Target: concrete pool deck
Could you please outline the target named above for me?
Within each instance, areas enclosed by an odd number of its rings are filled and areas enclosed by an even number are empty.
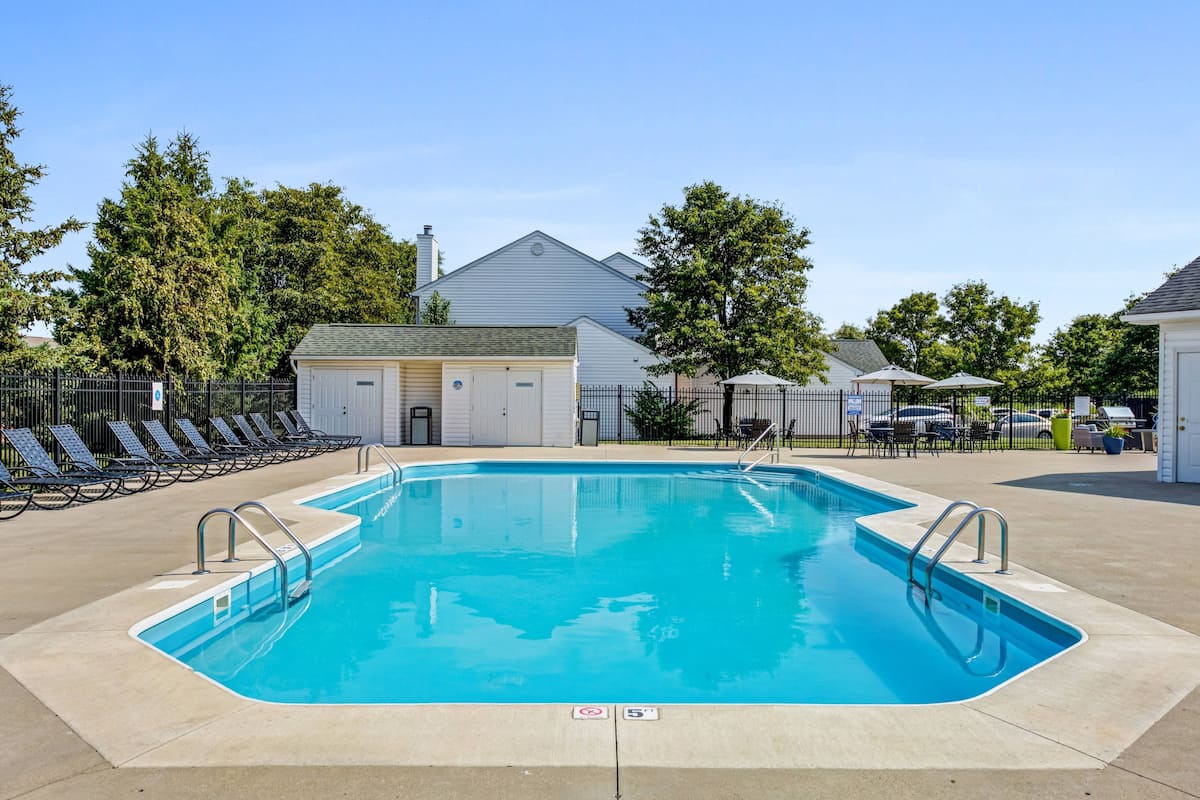
[[[1130,453],[1117,458],[1059,453],[986,453],[885,461],[797,449],[785,462],[846,469],[946,498],[966,497],[1001,508],[1013,524],[1014,561],[1097,596],[1174,625],[1181,631],[1108,606],[1112,629],[1093,633],[1085,648],[1105,638],[1113,663],[1093,676],[1072,674],[1095,718],[1074,720],[1033,694],[1017,720],[1011,704],[970,714],[991,717],[996,737],[978,752],[993,754],[994,764],[967,757],[975,738],[961,737],[962,706],[949,707],[933,741],[906,730],[895,709],[876,709],[890,733],[862,757],[862,731],[841,730],[819,710],[761,706],[761,724],[720,718],[729,707],[703,707],[704,721],[693,724],[685,707],[667,707],[658,728],[623,726],[615,749],[613,729],[591,722],[563,724],[561,706],[550,706],[542,732],[504,716],[506,707],[464,707],[419,721],[371,710],[392,733],[363,738],[362,763],[391,763],[388,750],[402,741],[458,742],[456,752],[434,747],[408,764],[445,763],[445,768],[273,766],[166,768],[153,764],[286,764],[287,741],[270,741],[283,722],[244,724],[242,714],[288,715],[296,707],[252,704],[207,684],[199,694],[174,682],[199,680],[170,662],[130,690],[159,710],[150,720],[129,698],[106,696],[105,680],[67,687],[47,705],[24,688],[59,670],[72,653],[50,645],[50,638],[93,642],[92,664],[98,673],[123,675],[126,666],[110,654],[130,640],[119,625],[97,630],[106,597],[174,571],[193,553],[195,519],[210,506],[259,497],[353,470],[353,454],[342,453],[63,512],[31,514],[0,527],[0,631],[14,641],[0,640],[18,675],[0,672],[0,696],[8,713],[0,724],[0,796],[64,797],[122,795],[136,786],[161,796],[249,796],[269,786],[293,795],[342,792],[349,796],[615,796],[618,777],[622,796],[793,796],[797,794],[1039,796],[1087,791],[1148,796],[1200,794],[1200,776],[1194,765],[1200,704],[1190,678],[1200,659],[1191,648],[1199,626],[1194,530],[1200,487],[1155,485],[1152,457]],[[638,458],[714,460],[713,450],[626,447],[569,450],[397,450],[407,460],[474,458]],[[1160,664],[1167,687],[1144,681],[1141,691],[1095,698],[1107,675],[1136,672],[1147,651],[1131,637],[1150,634],[1170,641]],[[345,728],[317,714],[305,726],[315,742],[359,738],[371,725]],[[676,727],[693,741],[685,758],[660,752],[663,728]],[[480,742],[475,731],[489,724],[508,727],[508,742]],[[231,745],[240,727],[262,739],[256,754]],[[813,757],[840,745],[858,757],[836,764]],[[786,739],[754,741],[775,722],[794,733]],[[1109,737],[1106,727],[1136,730],[1140,737]],[[195,720],[216,710],[221,720],[196,729]],[[559,760],[512,758],[544,749]],[[128,526],[130,513],[145,521],[143,530]],[[118,602],[136,620],[142,609]],[[140,763],[147,766],[113,770],[111,764]],[[818,762],[843,769],[801,769]],[[921,767],[890,773],[872,767]],[[160,743],[164,731],[176,748]],[[1038,769],[1003,769],[1021,763]],[[1125,624],[1149,625],[1132,633]],[[72,718],[88,720],[73,731]]]

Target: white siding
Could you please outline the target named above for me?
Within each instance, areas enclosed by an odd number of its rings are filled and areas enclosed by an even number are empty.
[[[1176,404],[1178,391],[1176,369],[1179,352],[1200,352],[1200,322],[1165,324],[1160,326],[1159,386],[1158,427],[1158,479],[1163,482],[1176,482],[1175,464],[1176,456],[1175,437],[1178,425]]]
[[[542,371],[542,407],[543,419],[542,440],[543,446],[570,447],[574,446],[576,426],[576,371],[574,362],[537,361],[487,362],[455,362],[442,363],[441,397],[442,401],[441,443],[447,446],[470,446],[470,385],[472,368],[501,368],[537,370]],[[456,380],[462,381],[462,389],[455,390],[452,384]]]
[[[825,358],[827,368],[825,375],[827,383],[822,383],[819,377],[813,377],[803,386],[807,389],[820,390],[845,390],[849,392],[853,390],[853,379],[864,373],[826,353]]]
[[[413,407],[426,406],[431,408],[430,443],[436,445],[441,444],[442,438],[441,430],[442,416],[441,404],[442,363],[434,361],[407,361],[400,363],[401,377],[401,392],[398,413],[398,424],[401,437],[400,442],[407,444],[411,443],[410,430],[410,412]]]
[[[647,266],[628,256],[621,252],[617,252],[603,259],[602,262],[618,270],[632,278],[636,279],[639,274],[643,274],[647,271]]]
[[[585,319],[571,323],[578,331],[579,383],[586,386],[603,385],[639,386],[648,379],[660,388],[674,387],[674,375],[653,377],[645,373],[645,366],[661,361],[656,356],[630,339]]]
[[[311,397],[312,369],[367,369],[382,370],[383,382],[381,389],[382,407],[382,443],[389,445],[401,444],[401,432],[398,411],[401,393],[399,364],[392,361],[347,359],[334,361],[297,361],[297,407],[308,421],[312,419]]]
[[[625,308],[643,305],[642,286],[572,251],[547,236],[536,234],[522,238],[460,272],[454,271],[433,285],[416,290],[423,304],[435,290],[451,302],[450,315],[459,324],[531,325],[536,324],[563,324],[585,315],[624,335],[634,335],[637,331],[627,323]],[[534,256],[529,248],[538,243],[543,249],[541,256]]]

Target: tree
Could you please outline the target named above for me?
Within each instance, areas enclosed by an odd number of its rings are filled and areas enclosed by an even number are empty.
[[[954,285],[943,298],[947,313],[944,327],[946,344],[953,348],[948,357],[956,363],[944,365],[951,371],[962,371],[1011,383],[1019,374],[1032,353],[1032,337],[1041,316],[1036,301],[1023,304],[995,294],[982,280]]]
[[[0,273],[0,368],[25,369],[44,365],[53,352],[47,348],[39,352],[25,346],[21,339],[21,332],[37,321],[50,321],[61,313],[59,295],[52,291],[54,283],[65,278],[67,273],[57,270],[26,270],[26,264],[59,245],[66,234],[82,230],[86,225],[73,217],[59,224],[41,228],[23,229],[32,221],[33,207],[30,191],[45,175],[45,166],[19,163],[10,147],[22,133],[15,123],[21,112],[12,104],[12,88],[0,83]]]
[[[890,363],[918,372],[930,369],[927,357],[929,349],[940,340],[944,332],[944,320],[939,313],[939,303],[934,292],[914,292],[899,301],[889,309],[879,311],[867,324],[866,337],[875,341]]]
[[[1038,361],[1045,363],[1045,378],[1037,388],[1049,391],[1059,392],[1080,391],[1088,394],[1103,393],[1103,380],[1100,375],[1102,362],[1112,350],[1119,336],[1120,322],[1112,315],[1094,313],[1077,316],[1066,327],[1056,329],[1042,348]]]
[[[104,199],[99,206],[93,241],[88,247],[91,268],[72,270],[79,287],[77,315],[57,329],[69,348],[89,354],[99,366],[113,370],[206,377],[221,375],[231,337],[236,279],[213,239],[214,205],[206,155],[194,137],[184,132],[161,150],[152,134],[136,147],[135,157],[128,162],[119,200]]]
[[[1156,391],[1158,387],[1159,367],[1159,330],[1157,325],[1134,325],[1121,321],[1120,317],[1143,299],[1144,295],[1129,297],[1122,310],[1112,315],[1114,334],[1112,347],[1098,359],[1095,377],[1095,394],[1126,392]]]
[[[644,440],[663,439],[689,439],[695,435],[693,424],[694,416],[700,406],[700,400],[694,399],[686,401],[679,399],[670,400],[665,396],[665,392],[649,381],[645,381],[642,387],[634,392],[633,403],[624,407],[639,437]]]
[[[848,323],[843,323],[831,334],[831,338],[836,339],[863,340],[868,338],[867,334],[864,328]]]
[[[809,244],[809,230],[797,227],[780,206],[730,194],[711,181],[684,188],[684,203],[677,207],[666,204],[639,232],[637,252],[647,258],[645,306],[626,310],[630,323],[642,332],[636,339],[664,359],[647,370],[653,374],[680,373],[693,376],[702,369],[723,380],[758,367],[798,382],[823,374],[828,341],[820,332],[820,319],[802,308],[811,262],[801,253]],[[724,399],[723,422],[728,427],[732,413],[733,386],[727,386]]]
[[[454,321],[450,316],[451,301],[443,297],[435,290],[426,302],[421,311],[421,323],[428,325],[454,325]]]

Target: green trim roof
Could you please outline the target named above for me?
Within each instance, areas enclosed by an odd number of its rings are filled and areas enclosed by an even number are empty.
[[[291,353],[293,358],[320,357],[354,357],[431,358],[511,357],[516,358],[574,358],[577,352],[577,330],[567,326],[457,326],[334,324],[314,325]]]

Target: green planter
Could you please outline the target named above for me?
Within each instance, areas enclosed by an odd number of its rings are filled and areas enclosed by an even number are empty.
[[[1050,421],[1054,446],[1056,450],[1069,450],[1071,447],[1071,433],[1072,419],[1063,417],[1065,418],[1052,418]]]

